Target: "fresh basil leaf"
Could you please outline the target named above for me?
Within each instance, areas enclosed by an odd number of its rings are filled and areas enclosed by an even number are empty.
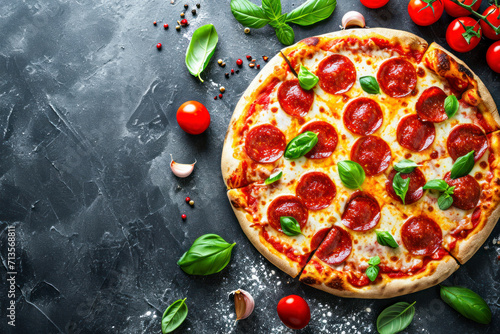
[[[388,307],[381,312],[377,319],[377,331],[381,334],[392,334],[397,333],[402,331],[409,326],[413,319],[415,313],[414,302],[411,304],[404,302],[398,302]]]
[[[162,329],[162,334],[170,333],[180,326],[186,318],[188,313],[188,309],[185,302],[186,298],[180,299],[171,304],[164,312],[161,323]]]
[[[448,119],[454,116],[458,110],[459,104],[457,98],[453,95],[449,95],[451,96],[447,96],[444,102],[444,110],[448,117]]]
[[[269,176],[265,181],[265,185],[268,185],[277,181],[282,177],[283,173],[282,171],[277,171]]]
[[[368,264],[375,266],[375,265],[379,265],[381,262],[380,257],[378,256],[374,256],[376,257],[371,257],[368,262]]]
[[[281,15],[282,8],[280,0],[262,0],[262,7],[267,17],[271,19],[271,20],[275,20],[279,18]]]
[[[367,276],[372,282],[375,281],[379,273],[379,267],[377,266],[369,266],[366,271],[366,274]]]
[[[294,39],[295,37],[293,29],[287,24],[285,23],[278,23],[280,24],[272,25],[275,29],[276,34],[280,42],[285,45],[290,45],[294,43]]]
[[[361,86],[364,91],[370,94],[379,94],[380,92],[380,88],[378,83],[375,77],[371,76],[362,76],[364,77],[360,77],[359,81]]]
[[[302,88],[306,90],[310,90],[311,89],[318,83],[319,79],[314,73],[310,72],[307,68],[302,65],[301,64],[300,70],[298,74],[299,83]]]
[[[403,179],[400,172],[399,172],[394,176],[393,180],[393,184],[392,185],[395,192],[401,199],[404,205],[405,203],[405,197],[409,188],[410,178]]]
[[[365,179],[365,173],[362,167],[357,163],[353,161],[348,160],[344,160],[337,163],[338,170],[339,176],[344,186],[350,189],[360,189],[361,191],[361,186]]]
[[[263,27],[269,23],[270,19],[266,15],[263,9],[247,0],[231,0],[230,6],[234,17],[239,22],[243,25],[248,27],[257,29]]]
[[[186,53],[185,63],[189,71],[193,76],[198,77],[201,82],[204,82],[200,75],[207,65],[215,51],[216,46],[218,42],[218,36],[215,27],[211,24],[207,24],[196,29],[192,37]]]
[[[443,192],[447,190],[449,186],[448,185],[444,180],[440,179],[435,179],[427,182],[423,187],[424,190],[429,189],[437,190]]]
[[[453,187],[448,187],[445,191],[444,193],[450,195],[454,194],[454,190],[456,186],[451,186]]]
[[[448,194],[445,192],[440,195],[437,202],[440,209],[441,210],[446,210],[451,206],[453,202],[453,198]]]
[[[402,173],[411,173],[415,168],[421,166],[411,160],[405,159],[403,159],[395,164],[394,167],[395,170]]]
[[[295,9],[291,12],[286,15],[286,22],[293,23],[304,26],[311,25],[327,18],[332,14],[336,6],[336,0],[308,0],[300,6]]]
[[[188,251],[184,253],[177,263],[185,273],[193,275],[209,275],[219,272],[226,267],[230,260],[231,256],[231,252],[236,243],[230,244],[226,242],[223,238],[215,234],[206,234],[196,239]]]
[[[474,166],[474,151],[471,151],[465,155],[458,158],[453,165],[451,169],[451,173],[450,178],[454,179],[468,175],[473,168]]]
[[[298,222],[295,218],[287,216],[281,216],[280,219],[280,223],[283,233],[289,236],[295,236],[301,234],[302,234],[299,223]]]
[[[388,246],[392,248],[398,248],[399,246],[398,244],[390,232],[386,231],[380,231],[376,230],[377,241],[380,245],[384,246]]]
[[[488,324],[491,322],[492,314],[489,307],[482,297],[471,290],[463,287],[453,286],[440,286],[440,295],[444,302],[446,303],[465,317],[481,324]]]
[[[290,159],[297,159],[308,153],[316,144],[318,142],[318,138],[317,134],[311,131],[307,131],[301,134],[300,134],[294,138],[289,142],[287,146],[284,154],[285,158]]]

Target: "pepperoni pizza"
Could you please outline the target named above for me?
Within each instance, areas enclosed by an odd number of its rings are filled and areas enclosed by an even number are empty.
[[[250,85],[236,107],[226,136],[222,157],[222,172],[231,205],[243,230],[256,248],[275,265],[293,277],[300,275],[300,281],[339,296],[362,298],[386,298],[418,291],[441,282],[472,257],[489,235],[499,217],[500,179],[500,121],[494,101],[483,84],[466,65],[435,43],[429,45],[419,37],[402,31],[383,29],[355,29],[308,38],[288,48],[272,59]],[[295,75],[302,67],[315,74],[319,80],[311,90],[304,89]],[[447,96],[455,96],[455,114],[448,113]]]

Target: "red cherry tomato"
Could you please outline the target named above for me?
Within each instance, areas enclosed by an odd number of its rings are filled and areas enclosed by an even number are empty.
[[[493,43],[489,48],[486,55],[487,62],[490,68],[494,71],[498,73],[500,73],[500,41],[496,41],[498,42]]]
[[[444,10],[443,4],[442,0],[430,0],[428,4],[422,0],[411,0],[408,5],[408,12],[412,20],[418,25],[423,26],[427,26],[437,22],[442,15]]]
[[[389,0],[360,0],[361,3],[366,7],[373,9],[379,8],[387,4]]]
[[[458,52],[466,52],[470,51],[476,47],[480,41],[481,37],[481,31],[479,23],[472,18],[468,17],[464,17],[453,20],[448,27],[446,33],[446,40],[449,46],[454,50]],[[464,32],[468,37],[468,41],[464,36]]]
[[[471,13],[466,9],[462,7],[461,7],[450,0],[443,0],[444,4],[444,8],[447,13],[451,16],[456,17],[462,17],[471,15]],[[472,7],[476,12],[480,6],[481,2],[481,0],[477,0],[475,4]],[[460,2],[466,5],[470,5],[472,4],[474,0],[460,0]]]
[[[483,16],[487,16],[487,20],[495,26],[498,27],[500,26],[500,8],[495,6],[496,5],[493,5],[489,7],[484,11]],[[480,23],[483,33],[484,36],[490,39],[495,40],[500,40],[500,34],[496,34],[494,30],[487,24],[485,22],[481,20]]]
[[[187,101],[178,108],[176,117],[179,125],[184,131],[190,134],[200,134],[205,131],[208,127],[210,123],[210,115],[208,111],[204,105],[196,101]]]
[[[302,297],[295,295],[289,295],[289,296],[282,298],[277,305],[277,309],[278,315],[281,321],[288,327],[292,329],[301,329],[305,327],[309,322],[311,317],[310,313],[310,309],[306,301]]]

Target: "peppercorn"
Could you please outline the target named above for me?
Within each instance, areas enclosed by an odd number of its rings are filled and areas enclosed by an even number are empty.
[[[169,25],[168,24],[164,24],[164,29],[168,29]]]
[[[244,62],[240,59],[237,59],[236,64],[239,66],[241,66],[243,63]]]
[[[187,19],[184,19],[180,21],[181,26],[185,26],[189,24],[188,23]]]
[[[247,60],[249,60],[249,61],[253,58],[249,55],[246,56]]]
[[[215,95],[214,100],[217,100],[217,96],[216,97]]]
[[[225,73],[225,77],[228,78],[229,78],[229,73]]]
[[[197,3],[196,6],[198,8],[200,8],[200,3]]]
[[[224,86],[220,87],[220,92],[223,93],[225,92],[225,88],[223,87]]]
[[[260,69],[260,64],[258,64],[256,65],[257,69]]]
[[[241,71],[237,70],[235,71],[236,73],[237,74]]]
[[[250,32],[250,28],[246,27],[244,30],[245,35],[246,34],[249,34]]]
[[[250,63],[249,66],[250,67],[252,68],[256,65],[254,63]]]
[[[158,50],[161,50],[162,46],[161,42],[160,44],[159,42],[156,46]]]
[[[155,21],[153,23],[155,27],[157,25],[157,21]]]
[[[192,15],[196,15],[196,9],[192,9],[191,13],[192,11]]]
[[[217,63],[220,65],[221,65],[223,61],[221,60],[223,59],[218,59]]]
[[[189,203],[190,206],[192,206],[196,203],[192,200],[190,200]]]
[[[186,8],[188,8],[188,4],[184,4],[184,8],[188,9]]]
[[[187,215],[186,214],[182,214],[181,217],[184,221],[187,217]]]
[[[255,63],[256,61],[256,59],[253,59],[250,61]]]
[[[180,15],[180,17],[184,18],[185,14],[186,13],[181,12]]]
[[[266,62],[267,62],[269,57],[266,56],[262,56],[263,60]]]
[[[178,25],[176,26],[176,30],[180,30],[181,27]]]
[[[186,197],[185,200],[187,203],[191,200],[190,197]]]
[[[231,69],[231,75],[234,75],[235,72],[234,69]]]
[[[226,65],[226,63],[224,62],[220,65],[223,67],[227,66]]]
[[[222,99],[223,97],[223,95],[221,94],[219,94],[219,99]]]

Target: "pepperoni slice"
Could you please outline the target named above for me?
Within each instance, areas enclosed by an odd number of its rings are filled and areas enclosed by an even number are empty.
[[[336,131],[334,127],[328,123],[323,121],[316,121],[307,124],[301,131],[301,133],[308,131],[312,131],[318,135],[318,142],[305,156],[311,159],[319,159],[329,157],[334,151],[338,143],[338,136]]]
[[[374,197],[364,192],[358,191],[353,193],[347,202],[345,209],[342,215],[342,223],[347,227],[355,231],[367,231],[375,227],[379,222],[381,215],[380,206]]]
[[[278,100],[282,109],[288,114],[292,116],[299,117],[305,117],[310,110],[314,100],[314,94],[313,90],[307,91],[303,89],[300,85],[298,80],[290,80],[282,83],[278,90]]]
[[[450,133],[447,140],[447,148],[449,153],[453,160],[455,160],[473,150],[474,150],[474,160],[477,161],[482,157],[488,147],[488,141],[486,136],[480,127],[472,124],[462,124],[455,127]]]
[[[325,238],[330,230],[330,228],[324,228],[316,232],[311,240],[310,245],[311,250],[315,250]]]
[[[454,192],[455,193],[451,195],[453,199],[453,203],[452,205],[460,209],[467,210],[472,209],[476,207],[478,203],[480,198],[481,190],[480,186],[473,176],[468,175],[455,179],[450,178],[451,173],[449,171],[444,178],[445,182],[450,186],[455,186]]]
[[[419,98],[416,104],[416,111],[419,118],[423,121],[428,121],[432,122],[437,123],[444,121],[448,118],[444,108],[444,102],[447,96],[445,92],[441,89],[437,87],[433,86],[425,90]]]
[[[360,164],[363,168],[367,176],[372,176],[380,173],[388,168],[391,158],[391,150],[387,143],[381,138],[374,136],[367,136],[358,139],[354,144],[350,154],[351,160]]]
[[[280,232],[282,232],[280,220],[280,217],[285,216],[289,216],[295,218],[298,222],[301,228],[301,229],[306,225],[308,217],[308,210],[299,198],[289,195],[288,195],[278,197],[272,201],[268,208],[267,213],[269,223],[272,227]]]
[[[257,126],[251,129],[246,136],[245,143],[245,149],[249,157],[253,160],[259,163],[271,163],[277,161],[284,153],[286,146],[286,139],[284,134],[279,129],[272,125],[268,124]]]
[[[372,134],[382,125],[383,117],[382,111],[378,103],[371,99],[362,97],[354,100],[348,104],[344,112],[343,119],[345,127],[353,133],[364,136]]]
[[[417,77],[415,67],[409,62],[401,58],[393,58],[386,61],[381,65],[377,74],[377,80],[384,92],[388,95],[395,98],[404,97],[410,94],[415,89],[417,82]]]
[[[337,265],[343,262],[350,254],[352,250],[352,241],[350,236],[348,232],[337,226],[333,226],[325,239],[322,243],[318,248],[315,254],[322,261],[330,265]]]
[[[419,152],[428,148],[433,142],[435,138],[435,128],[433,123],[421,121],[416,114],[414,114],[403,117],[400,121],[397,128],[397,141],[402,147],[415,152]]]
[[[412,254],[418,256],[430,256],[440,248],[442,243],[442,232],[440,226],[433,220],[425,216],[416,216],[418,217],[413,217],[406,221],[402,227],[401,233],[402,241],[406,249]]]
[[[405,197],[405,204],[411,204],[417,201],[422,197],[424,192],[422,187],[426,184],[426,180],[424,174],[418,169],[420,168],[415,168],[412,172],[408,173],[402,173],[400,174],[403,179],[410,178],[410,181],[407,193]],[[389,174],[388,179],[386,183],[386,189],[389,195],[396,200],[402,203],[401,199],[395,192],[393,186],[393,180],[398,171],[393,169]]]
[[[338,94],[347,92],[354,84],[356,80],[356,70],[354,65],[350,59],[345,56],[337,54],[334,54],[322,60],[318,66],[316,74],[319,78],[319,84],[322,89],[328,93],[333,94]]]
[[[311,210],[319,210],[328,207],[331,203],[336,194],[336,188],[334,183],[325,173],[319,172],[309,172],[301,177],[296,189],[296,194],[301,201]]]

